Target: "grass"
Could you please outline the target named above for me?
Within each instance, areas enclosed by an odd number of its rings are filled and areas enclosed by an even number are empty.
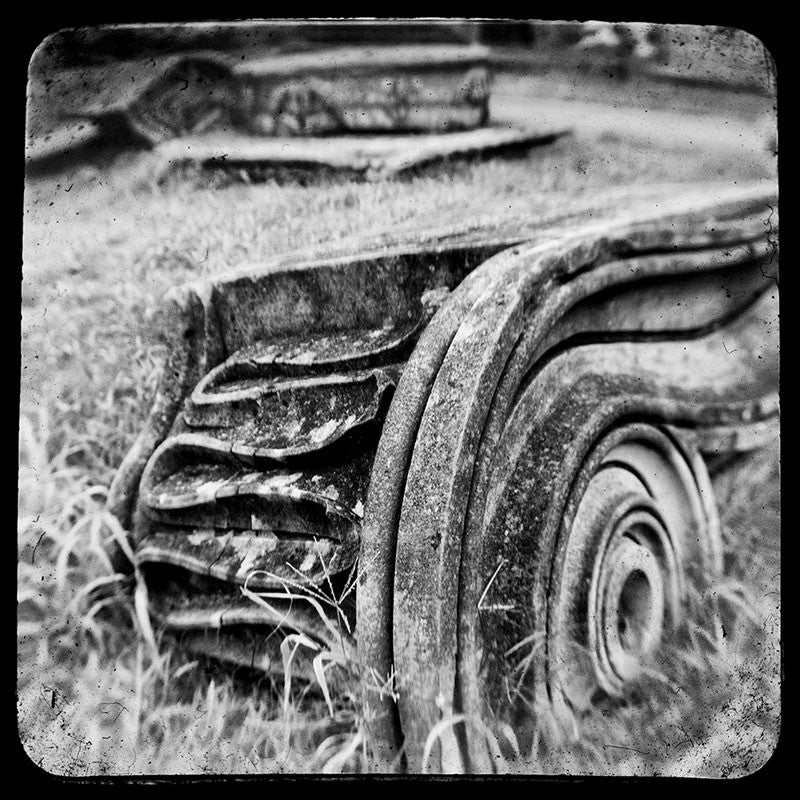
[[[704,151],[633,141],[621,134],[592,141],[566,139],[518,160],[453,165],[397,182],[358,184],[337,180],[315,186],[234,183],[223,187],[176,180],[159,185],[150,177],[146,158],[131,152],[110,163],[75,165],[60,174],[29,179],[26,188],[23,289],[18,532],[18,685],[20,737],[30,758],[44,770],[61,775],[342,772],[366,770],[369,722],[363,718],[353,671],[345,670],[327,699],[317,685],[250,683],[193,659],[159,638],[157,652],[146,641],[130,595],[120,589],[101,606],[83,607],[92,587],[114,579],[102,545],[122,533],[103,505],[113,474],[143,424],[165,352],[148,327],[161,295],[175,283],[305,246],[396,223],[425,223],[483,200],[531,198],[531,213],[550,208],[568,195],[618,183],[772,176],[771,166],[757,155],[749,162],[724,151]],[[777,459],[769,452],[718,478],[724,501],[728,576],[742,588],[720,587],[727,597],[744,596],[735,633],[701,646],[698,641],[715,633],[699,611],[685,644],[638,693],[639,701],[606,708],[567,731],[542,712],[532,750],[516,754],[514,737],[498,743],[498,767],[513,772],[731,774],[753,771],[769,756],[779,729]]]

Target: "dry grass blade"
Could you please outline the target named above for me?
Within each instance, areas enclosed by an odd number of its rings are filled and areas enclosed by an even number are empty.
[[[342,748],[326,761],[323,765],[321,771],[324,774],[333,774],[342,772],[348,763],[355,755],[364,742],[363,732],[357,731],[349,740],[346,746]]]
[[[276,627],[280,627],[288,617],[288,612],[282,612],[266,601],[270,599],[275,600],[301,601],[309,603],[314,609],[325,627],[330,633],[336,642],[339,638],[339,632],[326,613],[317,599],[309,594],[299,594],[295,592],[289,592],[288,586],[284,592],[254,592],[247,587],[247,580],[260,573],[255,571],[250,573],[241,588],[242,594],[263,607],[281,621]],[[270,573],[261,572],[274,578]]]
[[[154,658],[158,658],[159,651],[154,632],[150,618],[148,596],[146,585],[143,579],[138,578],[134,595],[134,602],[135,614],[139,629],[141,634],[151,651]]]
[[[292,678],[292,664],[296,653],[301,646],[305,646],[314,651],[318,651],[320,648],[318,644],[301,633],[294,633],[286,636],[281,643],[280,648],[283,661],[284,681],[284,695],[283,706],[285,720],[289,718]]]
[[[428,734],[423,751],[421,766],[421,772],[427,775],[430,758],[434,747],[441,738],[444,732],[466,719],[465,714],[450,714],[441,719],[433,726]]]
[[[330,663],[334,661],[333,657],[329,652],[325,651],[320,653],[314,657],[312,664],[315,675],[329,709],[330,716],[334,718],[334,708],[325,673],[325,662]]]
[[[521,759],[521,751],[517,736],[512,727],[507,722],[501,721],[498,724],[498,729],[511,746],[513,750],[514,754],[517,759]]]

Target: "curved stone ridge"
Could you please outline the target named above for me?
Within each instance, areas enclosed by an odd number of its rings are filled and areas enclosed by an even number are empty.
[[[296,380],[245,378],[224,383],[216,382],[214,372],[210,373],[208,382],[203,381],[193,393],[184,410],[184,421],[193,429],[212,429],[215,437],[237,447],[236,454],[253,458],[270,458],[281,460],[320,449],[376,419],[397,380],[396,370],[353,371],[352,373]]]
[[[287,258],[285,264],[239,270],[177,292],[168,300],[174,349],[150,421],[111,489],[112,507],[132,522],[137,563],[162,607],[174,585],[200,583],[180,607],[159,616],[165,626],[196,633],[207,627],[275,626],[275,614],[249,609],[214,616],[216,586],[232,585],[271,593],[345,589],[358,571],[358,648],[378,749],[391,756],[404,736],[409,765],[420,768],[428,732],[443,714],[483,708],[482,687],[496,691],[511,640],[547,617],[547,599],[536,593],[535,608],[513,615],[534,576],[543,586],[571,485],[596,441],[618,422],[635,417],[685,427],[701,448],[706,427],[713,447],[736,444],[732,430],[748,430],[747,442],[777,413],[777,329],[772,325],[777,277],[775,197],[761,186],[719,190],[693,186],[658,194],[644,191],[590,223],[566,212],[549,226],[500,216],[492,222],[461,220],[455,229],[329,257]],[[434,756],[445,765],[482,757],[445,736]],[[389,695],[370,693],[375,676],[389,680],[394,666],[399,672],[400,721]],[[488,644],[472,611],[489,603],[491,634]],[[314,623],[297,616],[293,624],[314,637]],[[354,630],[348,621],[342,634],[352,646]],[[323,625],[339,625],[338,610]],[[536,538],[517,535],[536,528]]]

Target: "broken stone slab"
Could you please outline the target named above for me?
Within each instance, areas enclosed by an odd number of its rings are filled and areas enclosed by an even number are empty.
[[[239,135],[212,135],[182,138],[163,143],[156,148],[157,178],[162,180],[176,171],[191,165],[207,170],[257,172],[261,169],[288,169],[315,172],[333,171],[368,180],[375,180],[398,175],[416,168],[449,159],[518,151],[550,143],[570,132],[566,129],[526,128],[521,129],[497,125],[476,130],[449,133],[391,136],[345,136],[321,138],[263,138]]]
[[[479,46],[447,45],[376,46],[336,48],[237,61],[229,54],[213,51],[180,54],[144,63],[140,60],[100,67],[87,83],[61,92],[69,95],[69,103],[62,102],[57,111],[62,120],[77,119],[90,121],[117,137],[124,130],[151,146],[173,138],[208,131],[233,131],[258,136],[311,136],[360,131],[445,131],[474,129],[487,123],[491,79],[487,50]]]
[[[488,51],[480,47],[440,46],[405,46],[397,47],[346,48],[258,60],[235,68],[234,74],[241,88],[240,107],[243,125],[252,133],[263,135],[309,135],[361,131],[439,131],[471,129],[487,123],[491,77],[487,63]]]

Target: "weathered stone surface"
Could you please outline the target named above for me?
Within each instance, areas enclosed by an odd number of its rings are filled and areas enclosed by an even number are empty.
[[[254,458],[270,458],[281,460],[321,449],[375,420],[384,408],[397,379],[400,367],[300,379],[242,378],[227,382],[215,381],[214,371],[198,385],[187,403],[182,416],[191,428],[210,428],[217,439],[235,444],[240,443],[249,447],[247,454]]]
[[[274,56],[241,63],[222,53],[204,52],[169,56],[143,69],[141,64],[128,65],[130,81],[124,79],[125,64],[105,71],[102,90],[61,110],[64,117],[88,119],[108,128],[126,127],[151,145],[174,138],[214,130],[236,130],[258,136],[322,136],[346,132],[375,131],[452,131],[476,128],[487,123],[490,86],[487,51],[477,46],[399,46],[345,48]]]
[[[584,272],[588,275],[613,254],[652,250],[676,251],[764,236],[757,202],[750,207],[754,217],[722,222],[727,214],[737,214],[737,208],[708,207],[708,197],[693,208],[686,195],[671,197],[689,213],[659,220],[659,213],[611,226],[599,224],[592,230],[560,241],[554,229],[551,242],[528,250],[513,248],[487,262],[466,279],[420,341],[405,370],[387,419],[375,464],[362,540],[362,581],[358,600],[371,610],[360,630],[361,648],[378,674],[385,675],[393,668],[406,677],[409,694],[399,707],[407,709],[403,729],[410,759],[420,758],[429,729],[452,705],[455,620],[461,524],[470,489],[463,471],[492,462],[474,458],[482,423],[469,423],[469,407],[484,415],[494,387],[474,373],[483,365],[499,378],[504,360],[490,345],[509,321],[523,322],[519,303],[508,302],[517,280],[528,286],[530,310],[537,322],[533,328],[541,338],[557,318],[557,308],[544,302],[559,285]],[[393,531],[402,527],[401,502],[410,538],[401,546]],[[404,464],[418,459],[416,478],[397,463],[396,453],[404,454]],[[681,269],[685,255],[666,259],[667,272]],[[494,302],[495,317],[489,316],[479,302],[483,294],[484,304]],[[625,268],[611,283],[622,283],[632,270]],[[384,702],[382,718],[392,725],[391,711]],[[430,415],[425,437],[421,436],[423,414]],[[757,250],[752,255],[763,258],[772,248]],[[438,401],[431,390],[432,384],[441,386]],[[398,735],[396,728],[387,732],[387,743]],[[452,359],[449,371],[442,364],[445,354]],[[753,267],[767,286],[761,265]],[[474,322],[463,322],[471,307]],[[459,456],[448,446],[466,448]],[[395,542],[408,551],[395,553]],[[662,213],[669,214],[662,197]],[[455,337],[461,325],[463,338]],[[487,361],[480,359],[483,346]],[[715,255],[708,254],[711,267]]]
[[[343,541],[326,538],[292,538],[284,534],[279,537],[270,530],[229,529],[225,535],[219,535],[224,527],[215,528],[159,531],[146,536],[137,546],[136,561],[140,567],[149,563],[168,564],[236,584],[247,584],[252,590],[267,589],[277,590],[294,586],[313,586],[324,584],[327,574],[336,575],[351,568],[356,561],[358,550],[358,537],[353,528],[345,529]]]
[[[187,580],[206,579],[242,583],[266,571],[265,588],[295,573],[321,585],[328,574],[311,563],[326,560],[339,576],[357,567],[358,643],[365,698],[378,764],[389,765],[404,740],[408,768],[418,770],[431,727],[449,713],[483,714],[500,692],[511,638],[539,629],[550,613],[548,587],[568,492],[595,443],[622,420],[692,427],[700,447],[707,428],[709,447],[742,446],[777,415],[776,230],[772,187],[645,187],[604,192],[542,220],[529,220],[518,209],[490,210],[424,231],[391,232],[244,268],[175,291],[169,327],[181,369],[164,376],[154,417],[111,491],[121,512],[135,501],[134,536],[141,568],[154,575],[163,566]],[[444,769],[476,767],[484,756],[480,741],[467,733],[461,742],[446,732],[431,756]],[[165,624],[201,628],[209,624],[208,605],[204,614],[163,617]],[[399,706],[378,690],[396,671]],[[503,614],[530,595],[536,603],[521,616]],[[220,625],[248,624],[236,614]],[[485,601],[498,608],[483,615]],[[548,686],[546,668],[537,685]]]
[[[324,138],[285,137],[261,138],[251,135],[221,134],[189,137],[163,142],[155,151],[156,173],[162,179],[190,164],[206,170],[226,171],[235,174],[238,170],[257,177],[260,170],[285,168],[308,173],[323,170],[342,173],[357,179],[376,180],[395,176],[431,164],[451,159],[526,151],[533,147],[550,143],[567,134],[567,129],[517,128],[487,125],[479,129],[445,133],[422,133],[412,136],[384,135],[352,135]],[[374,129],[370,127],[363,132],[371,134]]]

